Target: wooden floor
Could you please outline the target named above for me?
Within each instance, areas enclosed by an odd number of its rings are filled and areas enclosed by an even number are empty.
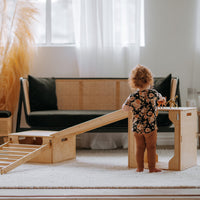
[[[118,199],[128,200],[132,199],[134,200],[138,199],[139,200],[162,200],[160,199],[167,200],[193,200],[200,199],[200,189],[32,189],[34,190],[26,189],[0,189],[0,199],[16,199],[41,200],[45,200],[49,199],[53,200],[57,199],[68,200],[72,200],[77,199],[84,200],[88,199],[92,200],[101,199],[115,199],[120,200]]]

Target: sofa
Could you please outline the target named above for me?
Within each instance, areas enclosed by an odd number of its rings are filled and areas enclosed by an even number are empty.
[[[26,78],[20,77],[20,93],[18,109],[16,130],[17,132],[27,130],[61,130],[106,114],[115,110],[121,109],[122,105],[131,92],[128,85],[128,78],[56,78],[50,77],[46,78],[36,77],[30,75]],[[176,103],[181,106],[179,84],[179,79],[170,74],[165,77],[154,77],[154,88],[158,90],[162,95],[167,97],[167,101],[177,95]],[[126,119],[92,130],[92,132],[127,132],[128,128],[127,127],[128,121]],[[160,132],[173,131],[173,127],[171,122],[168,118],[168,113],[160,112],[158,115],[158,127]],[[27,126],[23,127],[21,122],[24,114]]]

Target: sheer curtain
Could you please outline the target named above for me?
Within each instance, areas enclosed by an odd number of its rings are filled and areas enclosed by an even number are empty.
[[[141,0],[73,0],[73,13],[74,19],[75,39],[78,61],[80,77],[126,77],[132,67],[138,64],[140,52],[141,32]]]
[[[200,111],[200,77],[199,79],[200,71],[200,11],[200,1],[197,1],[196,4],[197,4],[196,9],[196,22],[195,26],[196,30],[195,46],[194,57],[194,64],[192,78],[191,77],[192,84],[192,88],[199,93],[197,93],[197,103],[198,111]],[[195,95],[193,93],[193,100]]]
[[[197,7],[196,24],[196,31],[195,46],[196,44],[195,49],[195,54],[194,67],[192,79],[193,81],[192,86],[198,90],[199,92],[200,90],[200,80],[199,76],[200,72],[200,11],[199,13],[200,9],[200,1],[197,1]]]
[[[127,77],[131,68],[137,64],[138,64],[140,54],[141,32],[142,27],[141,24],[141,4],[142,0],[73,0],[74,23],[76,47],[80,77]],[[76,145],[82,148],[103,149],[113,149],[121,147],[126,148],[128,147],[128,134],[120,133],[98,133],[92,134],[90,133],[80,134],[80,143]]]

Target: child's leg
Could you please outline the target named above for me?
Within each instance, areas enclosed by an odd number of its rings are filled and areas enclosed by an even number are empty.
[[[160,172],[161,170],[156,168],[155,166],[156,164],[156,148],[157,136],[157,132],[156,130],[148,134],[145,134],[146,144],[147,148],[147,152],[148,162],[149,172]]]
[[[145,144],[145,139],[143,135],[144,134],[140,134],[136,133],[133,135],[135,135],[136,143],[136,154],[137,168],[137,172],[142,172],[144,169],[144,153],[146,145]]]

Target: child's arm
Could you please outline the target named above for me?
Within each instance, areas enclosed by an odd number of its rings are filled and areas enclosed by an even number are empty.
[[[126,100],[122,106],[122,110],[127,111],[132,111],[133,109],[131,105],[130,99],[130,95]]]
[[[166,97],[163,97],[158,91],[157,94],[157,105],[158,107],[162,105],[163,107],[166,103]]]
[[[127,105],[123,104],[122,106],[122,110],[127,111],[132,111],[132,107],[131,107]]]

